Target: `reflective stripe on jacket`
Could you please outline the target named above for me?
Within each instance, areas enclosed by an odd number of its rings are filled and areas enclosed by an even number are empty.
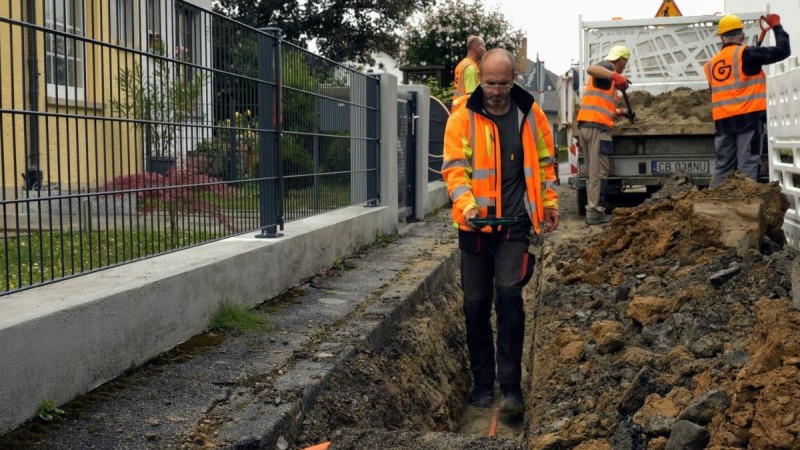
[[[456,67],[454,73],[454,87],[452,101],[453,105],[455,105],[458,99],[463,96],[467,96],[471,93],[467,93],[465,82],[463,75],[464,71],[469,65],[473,65],[477,67],[476,62],[467,57],[462,59]]]
[[[741,45],[727,45],[704,66],[705,73],[711,89],[712,109],[712,116],[715,121],[738,115],[762,111],[766,111],[766,80],[763,70],[752,76],[745,75],[742,69],[742,56],[745,46]]]
[[[613,83],[609,89],[600,89],[594,86],[594,76],[589,76],[581,101],[579,111],[577,117],[577,122],[591,122],[603,124],[610,128],[614,127],[614,121],[618,99],[618,95]]]
[[[449,117],[446,127],[442,171],[453,206],[452,212],[454,225],[469,232],[463,215],[470,208],[480,208],[480,217],[488,217],[488,206],[494,206],[496,216],[502,217],[503,213],[501,193],[502,171],[498,129],[494,122],[481,113],[483,101],[483,92],[480,85],[469,98],[465,107],[460,108]],[[544,217],[544,208],[558,208],[557,195],[553,187],[556,180],[553,164],[554,144],[547,117],[528,92],[515,84],[510,93],[517,107],[523,150],[523,168],[527,194],[527,208],[536,234],[541,232],[540,224]],[[491,232],[491,228],[487,226],[480,231]]]

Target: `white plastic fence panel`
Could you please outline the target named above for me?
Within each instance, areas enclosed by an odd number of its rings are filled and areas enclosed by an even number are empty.
[[[582,90],[586,82],[586,68],[601,61],[614,45],[625,45],[632,53],[624,73],[633,82],[629,90],[645,90],[655,95],[680,87],[689,87],[693,89],[704,89],[708,87],[702,66],[721,49],[720,39],[715,33],[720,16],[694,16],[662,17],[643,19],[581,22],[581,43],[582,65],[580,85]],[[747,44],[755,45],[759,32],[757,21],[759,13],[737,14],[744,21]]]
[[[800,183],[800,69],[797,58],[793,57],[780,65],[779,74],[769,77],[767,82],[768,120],[770,179],[779,181],[783,191],[789,201],[789,208],[786,213],[783,228],[789,243],[793,248],[800,250]]]

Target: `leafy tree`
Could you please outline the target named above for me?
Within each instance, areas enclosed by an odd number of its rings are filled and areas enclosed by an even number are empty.
[[[443,84],[452,92],[453,73],[457,64],[467,53],[466,42],[469,35],[478,35],[484,39],[487,49],[499,47],[505,48],[521,57],[518,52],[524,40],[524,33],[518,29],[514,29],[497,7],[487,9],[480,0],[442,0],[423,14],[418,23],[411,24],[405,31],[400,59],[403,64],[414,65],[444,65]]]
[[[346,61],[362,64],[374,64],[373,52],[380,51],[396,57],[400,47],[400,40],[397,30],[402,28],[414,13],[433,4],[434,0],[336,0],[304,1],[302,8],[297,0],[218,0],[215,8],[222,13],[254,27],[280,27],[283,39],[305,48],[312,39],[322,55],[335,61]]]

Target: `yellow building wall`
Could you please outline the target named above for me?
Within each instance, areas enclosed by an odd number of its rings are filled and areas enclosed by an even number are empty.
[[[25,40],[29,34],[27,28],[0,22],[0,81],[0,103],[5,113],[1,113],[2,140],[3,166],[0,170],[1,181],[8,194],[12,189],[19,195],[25,184],[20,174],[25,171],[26,155],[32,130],[25,124],[36,117],[39,140],[39,167],[42,172],[42,184],[59,185],[61,193],[97,191],[116,175],[143,172],[143,147],[141,135],[132,125],[113,119],[111,100],[115,89],[119,63],[132,58],[113,48],[89,42],[76,41],[84,50],[84,97],[77,99],[70,95],[58,97],[48,96],[45,75],[45,33],[36,31],[38,104],[38,112],[28,112],[27,50]],[[108,19],[108,4],[100,5],[101,0],[91,0],[84,3],[84,36],[103,42],[111,42]],[[0,2],[0,16],[22,20],[21,2]],[[37,23],[44,24],[44,10],[37,12]],[[42,9],[42,3],[37,1],[37,8]]]
[[[24,148],[24,121],[21,115],[12,112],[24,110],[24,90],[21,83],[24,76],[24,68],[21,57],[24,53],[22,33],[23,29],[4,22],[0,22],[0,73],[0,109],[0,127],[3,131],[0,135],[0,145],[3,155],[2,167],[0,171],[0,176],[4,185],[22,182],[19,173],[24,170],[25,158],[18,158],[17,148]],[[19,21],[23,20],[21,8],[22,2],[0,2],[0,16]]]

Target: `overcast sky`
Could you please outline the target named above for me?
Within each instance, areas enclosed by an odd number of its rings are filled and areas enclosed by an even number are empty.
[[[527,33],[528,45],[528,58],[535,61],[537,53],[549,71],[559,74],[566,72],[570,67],[571,60],[579,59],[579,16],[583,16],[583,21],[609,20],[616,16],[625,19],[638,19],[655,17],[662,4],[662,0],[557,0],[544,2],[528,0],[483,0],[487,6],[497,5],[506,17],[516,28],[520,28]],[[683,16],[709,15],[723,12],[724,0],[674,0]]]

